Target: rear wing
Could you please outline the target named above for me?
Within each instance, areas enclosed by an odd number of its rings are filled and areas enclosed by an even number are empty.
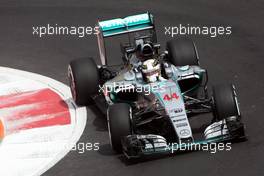
[[[99,51],[102,65],[107,65],[106,54],[104,43],[104,38],[110,37],[123,34],[127,34],[133,32],[141,31],[144,30],[153,29],[155,28],[153,19],[153,15],[148,12],[142,14],[134,15],[123,18],[119,18],[103,21],[98,21],[98,25],[97,26],[99,30],[97,34],[97,36]]]
[[[153,17],[150,13],[142,13],[144,14],[140,14],[126,17],[122,19],[123,18],[118,18],[105,21],[98,22],[98,26],[101,33],[102,31],[102,35],[103,37],[107,37],[133,32],[143,30],[154,28]]]

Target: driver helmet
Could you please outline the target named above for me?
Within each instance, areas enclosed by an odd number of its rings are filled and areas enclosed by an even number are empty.
[[[143,61],[144,61],[148,59],[153,58],[154,54],[154,50],[153,45],[151,42],[146,42],[148,43],[145,43],[138,45],[138,49],[137,47],[139,58]]]
[[[161,68],[159,63],[158,60],[154,59],[150,59],[145,61],[142,63],[142,73],[144,78],[146,82],[151,83],[156,82],[159,78],[159,77],[161,74]]]

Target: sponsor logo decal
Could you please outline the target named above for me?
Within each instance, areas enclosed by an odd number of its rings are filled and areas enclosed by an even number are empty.
[[[184,121],[187,119],[185,118],[180,118],[182,119],[173,120],[173,122],[177,122]]]
[[[180,124],[176,124],[177,129],[178,128],[188,126],[188,124],[186,123],[178,123]]]
[[[177,108],[179,109],[175,109],[174,112],[177,113],[183,112],[183,109],[181,108]]]

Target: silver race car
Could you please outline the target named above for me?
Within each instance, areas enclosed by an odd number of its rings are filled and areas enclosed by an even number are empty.
[[[230,84],[213,86],[212,91],[211,97],[207,90],[207,84],[208,78],[206,70],[201,68],[197,51],[194,42],[187,38],[180,38],[171,40],[166,43],[166,50],[161,52],[160,46],[157,42],[155,27],[152,14],[148,13],[141,14],[98,22],[98,27],[99,31],[97,37],[101,62],[98,66],[92,58],[85,58],[74,60],[70,63],[68,73],[72,95],[77,105],[84,106],[95,103],[107,117],[109,136],[111,145],[114,150],[119,153],[123,152],[128,158],[138,157],[158,153],[169,153],[182,145],[204,144],[245,139],[244,126],[241,121],[241,117],[234,85]],[[124,43],[121,42],[122,64],[118,66],[109,64],[106,52],[106,38],[113,38],[126,35],[129,41]],[[193,134],[189,119],[194,116],[203,113],[212,113],[212,123],[205,128],[201,138],[195,138]],[[110,46],[114,44],[110,42]]]

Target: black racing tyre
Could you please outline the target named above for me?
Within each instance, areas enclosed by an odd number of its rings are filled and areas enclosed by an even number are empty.
[[[121,141],[122,137],[132,134],[132,126],[131,124],[132,110],[129,104],[123,103],[116,103],[118,104],[110,105],[108,108],[107,118],[108,122],[108,131],[109,133],[110,143],[112,147],[112,149],[118,153],[121,153],[122,151],[122,146]]]
[[[96,64],[92,58],[83,58],[75,60],[74,60],[70,62],[68,69],[68,74],[72,96],[76,104],[80,106],[85,106],[89,105],[93,103],[93,98],[92,100],[91,96],[97,93],[99,88],[98,89],[100,79],[99,76],[99,72]]]
[[[191,39],[187,38],[181,38],[177,39],[174,39],[167,42],[166,47],[166,48],[168,52],[168,59],[172,64],[176,66],[195,65],[199,65],[198,53],[197,52],[195,44]]]
[[[216,120],[222,120],[232,116],[240,116],[240,114],[236,96],[235,89],[233,85],[232,84],[229,84],[225,85],[218,85],[213,87],[213,95],[214,113]]]

